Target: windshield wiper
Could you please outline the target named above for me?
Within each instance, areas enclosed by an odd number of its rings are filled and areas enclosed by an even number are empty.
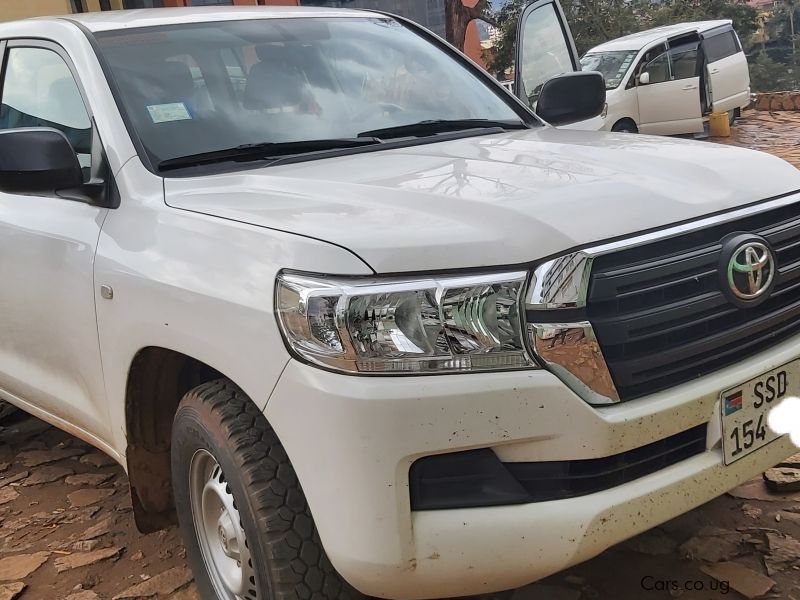
[[[332,150],[345,149],[383,143],[378,137],[366,136],[360,136],[356,138],[343,138],[308,140],[285,142],[270,142],[254,144],[247,144],[225,149],[167,159],[158,163],[157,168],[161,171],[229,161],[268,160],[273,158]]]
[[[502,130],[521,129],[527,129],[531,126],[521,121],[510,120],[468,119],[450,120],[439,119],[435,120],[426,120],[415,123],[360,132],[357,137],[367,139],[371,137],[386,138],[410,136],[424,136],[447,132],[461,131],[475,129],[498,129]]]

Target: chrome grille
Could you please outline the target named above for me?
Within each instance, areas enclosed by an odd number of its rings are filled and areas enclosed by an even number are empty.
[[[697,378],[764,350],[784,339],[800,332],[800,206],[795,203],[675,236],[597,256],[593,262],[586,307],[587,313],[621,399],[627,400]],[[723,238],[737,232],[759,234],[767,240],[775,252],[778,270],[775,287],[768,299],[754,308],[737,308],[722,295],[718,267]]]

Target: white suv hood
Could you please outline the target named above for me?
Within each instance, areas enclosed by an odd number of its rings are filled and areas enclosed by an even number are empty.
[[[544,128],[491,136],[483,136],[218,175],[165,179],[166,203],[171,206],[316,238],[349,248],[379,273],[521,264],[590,243],[661,227],[800,189],[800,171],[774,156],[733,147],[677,139]]]

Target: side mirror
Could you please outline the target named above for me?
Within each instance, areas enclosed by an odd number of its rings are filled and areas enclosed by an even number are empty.
[[[649,72],[645,71],[639,75],[639,84],[644,85],[646,85],[650,83],[650,77]]]
[[[562,125],[589,119],[597,116],[602,112],[606,99],[606,90],[604,77],[598,72],[586,71],[565,74],[554,77],[545,82],[541,89],[536,106],[536,114],[552,125]]]
[[[0,131],[0,191],[10,193],[30,195],[54,195],[58,190],[81,187],[83,180],[82,170],[73,147],[63,133],[54,128],[31,128],[9,129]]]

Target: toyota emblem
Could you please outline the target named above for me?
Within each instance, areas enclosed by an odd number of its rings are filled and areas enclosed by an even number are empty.
[[[774,255],[771,249],[764,240],[751,238],[744,241],[738,236],[723,246],[723,262],[725,266],[726,294],[735,304],[751,306],[765,300],[772,288],[776,271]]]

